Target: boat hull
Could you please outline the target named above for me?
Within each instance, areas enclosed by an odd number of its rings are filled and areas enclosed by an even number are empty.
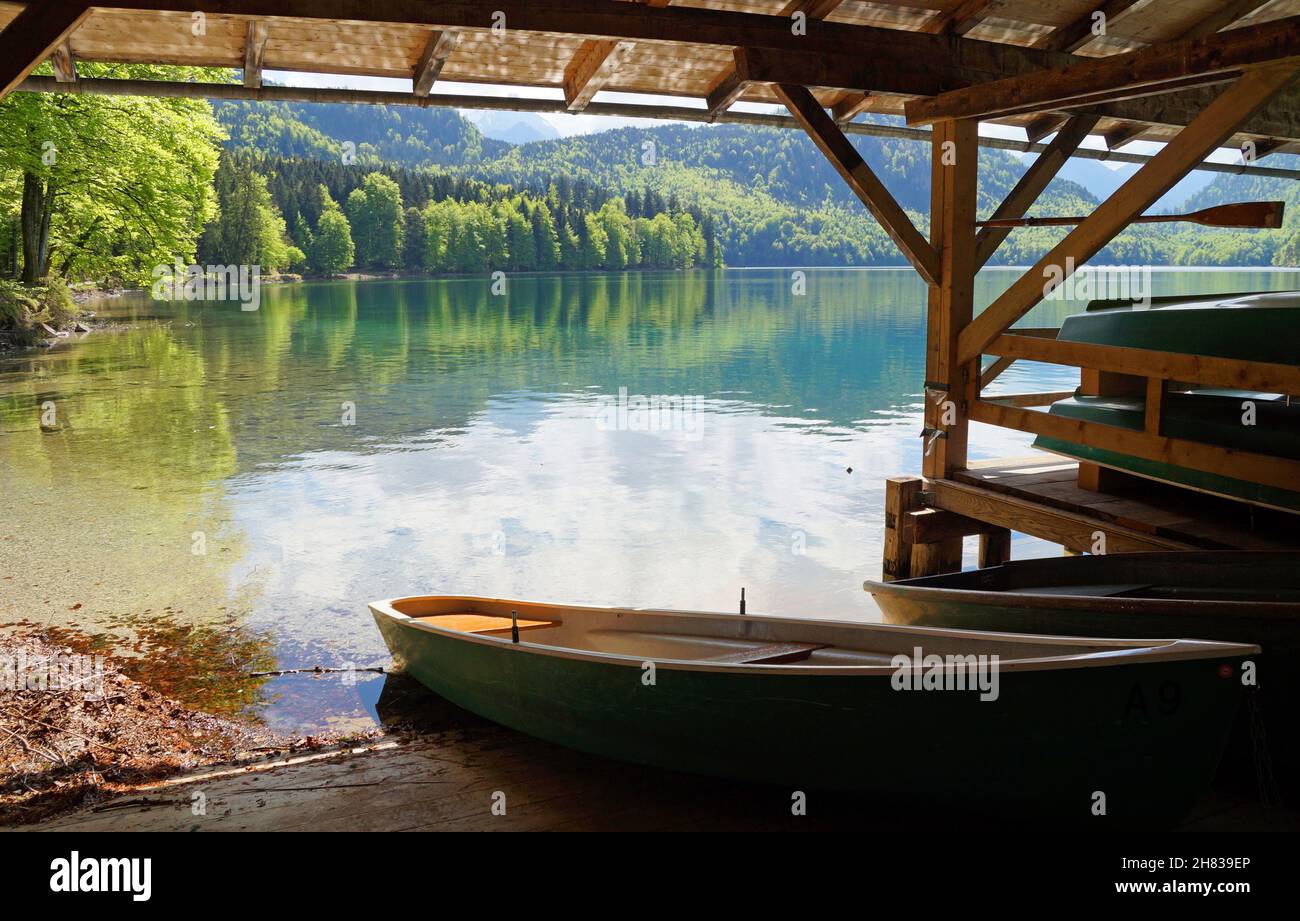
[[[1222,665],[1235,675],[1240,657],[1001,674],[998,700],[983,702],[977,692],[897,691],[888,675],[726,673],[659,665],[650,686],[639,663],[605,663],[529,652],[503,644],[467,643],[453,636],[423,630],[375,612],[379,627],[397,662],[430,690],[488,719],[551,742],[603,756],[662,768],[787,786],[791,791],[816,789],[886,794],[893,803],[1053,821],[1095,822],[1096,793],[1104,793],[1108,824],[1168,824],[1184,814],[1212,779],[1241,695],[1239,683],[1219,674]]]
[[[987,570],[882,583],[868,583],[887,625],[1025,633],[1078,637],[1126,637],[1177,636],[1257,644],[1264,651],[1255,659],[1259,712],[1256,726],[1245,707],[1238,715],[1232,736],[1229,774],[1255,783],[1254,748],[1266,744],[1277,781],[1288,795],[1300,794],[1300,737],[1294,722],[1300,707],[1300,675],[1295,668],[1300,651],[1300,553],[1195,552],[1121,555],[1022,561]],[[1080,580],[1097,586],[1183,580],[1183,587],[1171,589],[1169,598],[1153,599],[1033,594],[1036,569],[1043,571],[1039,582],[1050,582],[1052,574],[1074,570]],[[1219,581],[1221,588],[1205,587],[1210,600],[1196,600],[1197,591],[1183,570],[1199,567]],[[1232,593],[1248,591],[1253,580],[1256,603],[1227,600]],[[1009,584],[1016,584],[1029,595],[1003,590]]]

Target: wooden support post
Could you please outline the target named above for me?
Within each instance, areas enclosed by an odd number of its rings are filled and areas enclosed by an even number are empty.
[[[909,577],[916,578],[944,573],[961,571],[963,544],[962,538],[954,537],[943,541],[913,545]]]
[[[1166,382],[1158,377],[1149,377],[1146,383],[1146,392],[1144,414],[1144,428],[1148,434],[1157,436],[1161,435],[1162,420],[1164,399],[1166,390]]]
[[[939,277],[939,258],[933,246],[926,241],[897,202],[866,163],[842,131],[804,86],[775,84],[772,89],[836,170],[895,242],[903,253],[928,283],[937,285]],[[972,162],[976,154],[972,148]]]
[[[882,567],[882,581],[892,581],[908,577],[911,571],[912,545],[905,534],[902,525],[903,518],[908,513],[921,508],[922,478],[913,476],[891,477],[886,482],[885,513],[885,534]]]
[[[454,31],[435,31],[430,37],[422,53],[413,78],[413,92],[416,97],[428,98],[447,60],[458,45],[461,33]]]
[[[931,245],[940,255],[940,278],[929,290],[927,321],[927,348],[925,408],[926,448],[922,463],[925,475],[932,479],[944,478],[967,465],[967,412],[980,374],[977,365],[957,361],[957,344],[961,332],[972,320],[975,270],[975,239],[977,158],[977,123],[946,121],[935,124],[932,140],[931,217]]]
[[[979,536],[979,546],[978,565],[980,569],[1001,565],[1009,561],[1011,557],[1011,531],[1006,528],[1002,528],[984,533]]]
[[[69,36],[91,13],[87,2],[67,2],[53,3],[29,3],[2,31],[5,53],[0,58],[0,101],[12,91],[43,61],[65,43]]]
[[[1061,281],[1083,265],[1207,156],[1231,137],[1239,125],[1264,106],[1273,95],[1293,84],[1300,75],[1295,65],[1258,68],[1241,77],[1137,172],[1023,276],[1016,281],[961,333],[959,362],[974,361],[999,334],[1026,313],[1046,295],[1046,280],[1059,272]]]
[[[269,26],[265,21],[251,20],[247,22],[245,49],[245,59],[243,77],[243,86],[255,89],[261,87],[265,51],[269,35]]]

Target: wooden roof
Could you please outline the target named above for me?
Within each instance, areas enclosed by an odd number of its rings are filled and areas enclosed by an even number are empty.
[[[736,101],[777,104],[770,77],[811,87],[817,100],[846,119],[862,112],[902,114],[904,101],[959,75],[963,85],[1206,35],[1300,15],[1300,0],[897,0],[887,3],[846,0],[559,0],[425,3],[414,0],[189,0],[112,0],[91,10],[59,45],[73,60],[160,63],[240,68],[259,59],[261,67],[272,70],[448,81],[547,88],[564,92],[571,110],[581,110],[598,90],[693,98],[719,112]],[[1103,117],[1096,130],[1118,146],[1140,137],[1163,140],[1176,132],[1208,97],[1193,90],[1164,97],[1135,98],[1094,107]],[[1300,105],[1281,99],[1268,118],[1253,120],[1236,139],[1300,141]],[[997,119],[1041,135],[1059,115],[1026,113]],[[755,58],[752,71],[740,72],[736,50],[728,41],[769,49],[784,56]],[[27,4],[0,1],[0,27],[13,21]],[[809,21],[805,36],[791,35],[791,15],[802,11]],[[1106,34],[1093,36],[1093,11],[1108,12]],[[195,35],[192,10],[205,11],[205,29]],[[505,12],[504,30],[491,29],[493,11]],[[937,70],[936,56],[957,67],[955,72]]]

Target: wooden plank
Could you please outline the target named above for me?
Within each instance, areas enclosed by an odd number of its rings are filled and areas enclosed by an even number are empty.
[[[1094,533],[1100,530],[1105,534],[1108,552],[1130,552],[1196,549],[1192,544],[1127,528],[1086,515],[1057,508],[978,486],[951,480],[937,480],[928,485],[937,507],[1046,540],[1083,552],[1090,551],[1095,541]]]
[[[1267,102],[1272,95],[1295,82],[1300,72],[1294,65],[1255,69],[1241,77],[1091,214],[985,310],[961,334],[959,361],[963,363],[975,360],[992,340],[1036,305],[1046,294],[1044,282],[1056,272],[1062,280],[1085,263],[1188,173],[1193,167],[1233,135],[1238,125]]]
[[[939,277],[939,256],[920,234],[901,207],[871,170],[845,135],[805,87],[779,84],[774,87],[776,94],[841,176],[898,246],[902,252],[927,282],[935,285]]]
[[[997,358],[981,371],[979,381],[979,386],[981,390],[990,384],[999,377],[1002,373],[1014,363],[1017,359],[1010,357],[1002,356]]]
[[[266,48],[269,34],[269,27],[266,22],[259,20],[250,20],[247,24],[244,68],[243,69],[243,86],[255,89],[262,86],[262,73]]]
[[[991,216],[991,219],[1021,218],[1039,197],[1096,125],[1098,120],[1095,116],[1073,116],[1061,126],[1053,140],[1021,177],[1011,191]],[[1012,228],[983,227],[976,236],[975,263],[977,269],[983,267],[1010,233]]]
[[[983,398],[987,401],[1009,406],[1028,407],[1048,405],[1074,396],[1075,391],[1044,392],[990,395]]]
[[[416,97],[427,98],[431,93],[432,89],[448,59],[460,41],[461,33],[453,31],[437,30],[431,34],[422,53],[413,78],[413,92]]]
[[[959,335],[973,317],[975,262],[975,229],[977,190],[977,125],[973,122],[942,122],[934,127],[931,156],[931,246],[940,253],[940,279],[928,291],[925,426],[929,432],[943,432],[943,436],[928,442],[921,466],[926,477],[942,477],[966,466],[968,428],[965,414],[978,382],[979,368],[956,360]]]
[[[583,43],[566,69],[564,79],[564,91],[567,109],[572,112],[579,112],[586,108],[594,96],[620,68],[633,49],[633,43],[598,40],[588,40]]]
[[[1014,77],[943,93],[934,98],[908,101],[904,109],[910,125],[931,123],[942,118],[995,118],[1085,103],[1093,103],[1218,82],[1251,67],[1300,57],[1300,17],[1292,17],[1255,26],[1241,28],[1198,39],[1184,40],[1105,58],[1082,60],[1068,67]]]
[[[1179,466],[1285,490],[1295,490],[1300,482],[1300,461],[1252,453],[1204,443],[1153,435],[1145,432],[979,400],[972,403],[969,417],[975,421],[1103,449],[1160,463]]]
[[[995,339],[985,350],[990,354],[1027,360],[1074,366],[1138,377],[1158,376],[1163,379],[1185,381],[1208,386],[1286,394],[1300,394],[1300,366],[1242,360],[1145,349],[1074,342],[1019,335],[1014,330]]]
[[[510,617],[498,615],[486,615],[469,612],[428,615],[411,619],[445,629],[465,633],[481,633],[510,632],[512,624]],[[558,620],[538,620],[518,619],[517,623],[520,631],[558,626],[562,622]]]
[[[900,520],[904,539],[914,544],[926,544],[939,542],[952,538],[961,538],[966,536],[981,535],[993,530],[997,530],[997,526],[937,508],[924,508],[905,513]]]
[[[1055,29],[1039,46],[1054,51],[1072,53],[1089,43],[1100,34],[1093,30],[1099,27],[1103,30],[1102,34],[1140,0],[1107,0],[1094,10],[1088,10],[1069,23]],[[1096,17],[1099,13],[1103,18],[1099,23]]]
[[[826,646],[826,644],[790,643],[770,644],[736,651],[715,656],[709,656],[700,661],[722,664],[780,664],[804,660],[813,652]]]
[[[85,2],[65,2],[61,3],[30,3],[8,24],[0,35],[3,39],[5,52],[0,58],[0,101],[13,91],[42,62],[68,41],[68,37],[90,16],[90,7]]]

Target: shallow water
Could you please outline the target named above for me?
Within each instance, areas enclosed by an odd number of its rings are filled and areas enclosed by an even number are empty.
[[[157,303],[135,295],[98,307],[135,323],[127,332],[91,334],[48,351],[0,361],[0,466],[6,515],[0,521],[0,622],[30,621],[139,655],[139,671],[190,704],[258,716],[279,730],[304,732],[369,724],[383,679],[297,676],[254,682],[240,676],[267,668],[385,664],[388,657],[364,603],[415,592],[453,592],[605,604],[731,610],[745,585],[751,611],[810,617],[877,618],[861,580],[880,573],[884,477],[919,470],[926,295],[914,273],[898,270],[809,270],[806,295],[795,295],[786,270],[513,277],[506,296],[492,296],[487,279],[318,283],[264,288],[257,312],[224,303]],[[1156,272],[1156,294],[1300,288],[1297,272]],[[1022,362],[1000,377],[993,390],[1069,389],[1078,372]],[[976,425],[973,457],[1025,454],[1028,436]],[[1040,305],[1024,324],[1052,325],[1081,305],[1058,301]],[[977,306],[984,306],[1015,276],[989,270],[978,279]],[[639,412],[638,395],[670,395],[668,408]],[[1054,551],[1036,541],[1017,539],[1018,557]]]

